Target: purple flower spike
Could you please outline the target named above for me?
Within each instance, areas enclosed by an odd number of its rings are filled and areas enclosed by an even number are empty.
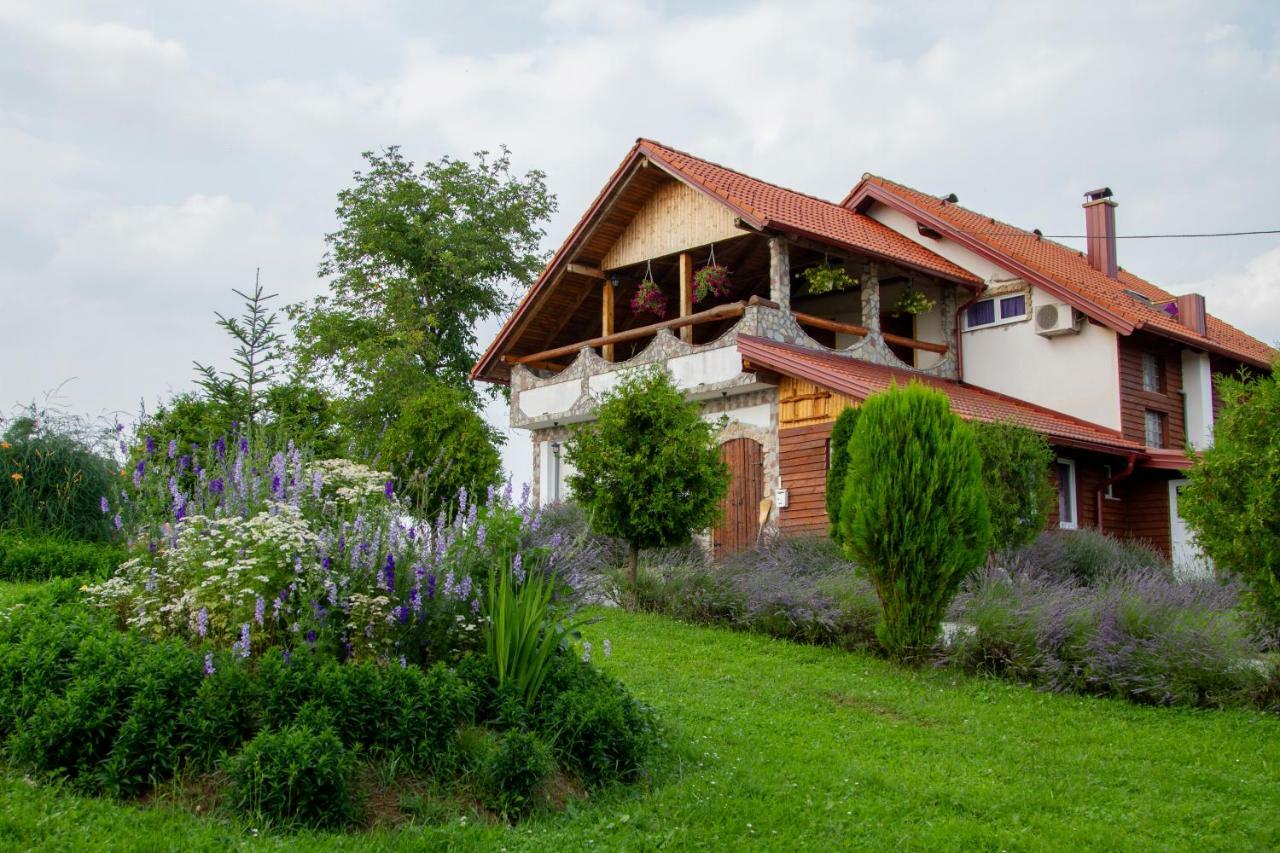
[[[146,452],[149,456],[155,452],[155,441],[153,437],[148,434],[145,438],[145,444]]]
[[[214,666],[212,653],[206,653],[204,660],[204,673],[206,677],[212,676],[216,671]]]
[[[202,638],[207,635],[208,619],[207,608],[201,608],[196,615],[196,628],[198,636]]]
[[[394,498],[394,486],[392,480],[387,480],[384,487],[384,492],[387,499],[390,500]]]
[[[173,459],[177,454],[177,442],[175,439],[171,439],[168,444],[167,454],[169,459]]]
[[[226,449],[226,441],[225,436],[221,436],[215,440],[213,446],[216,459],[221,460],[225,457]]]
[[[589,641],[584,641],[584,649],[582,659],[585,663],[590,663],[591,655],[591,645]]]
[[[264,624],[265,610],[265,600],[260,596],[256,598],[255,607],[254,619],[260,626]]]
[[[434,597],[436,589],[436,576],[433,574],[427,574],[427,581],[426,596],[428,600],[432,599]]]
[[[102,513],[105,514],[109,513],[110,507],[108,500],[104,495],[100,499],[100,508]]]
[[[117,513],[113,520],[113,524],[116,530],[118,531],[122,530],[123,526],[123,522],[121,514]]]

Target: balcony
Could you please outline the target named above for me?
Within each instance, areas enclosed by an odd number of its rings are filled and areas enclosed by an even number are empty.
[[[766,379],[744,369],[736,344],[739,335],[758,336],[939,376],[955,377],[955,286],[919,278],[875,263],[853,262],[848,265],[857,286],[839,293],[808,295],[802,277],[791,273],[791,260],[807,265],[827,259],[813,250],[788,246],[784,238],[767,238],[768,255],[759,251],[765,238],[745,237],[726,254],[737,259],[741,285],[736,298],[693,312],[690,295],[691,253],[644,262],[644,269],[673,270],[672,281],[655,276],[682,308],[674,318],[615,331],[614,293],[621,280],[639,280],[638,268],[599,274],[600,334],[531,353],[502,357],[511,370],[511,423],[513,427],[538,428],[590,420],[600,396],[612,388],[626,371],[662,363],[691,400],[736,395],[773,387]],[[928,310],[903,318],[881,304],[893,306],[907,288],[922,292],[932,303]],[[753,248],[757,258],[755,269],[749,262]]]

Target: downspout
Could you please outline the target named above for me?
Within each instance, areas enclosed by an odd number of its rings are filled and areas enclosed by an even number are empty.
[[[955,353],[957,381],[963,382],[964,377],[963,364],[962,324],[961,319],[968,308],[976,302],[985,290],[985,285],[982,290],[975,291],[969,300],[958,307],[954,318],[955,328]]]
[[[1131,451],[1128,455],[1126,468],[1118,474],[1103,482],[1098,488],[1095,495],[1097,528],[1100,532],[1104,532],[1103,519],[1104,495],[1107,488],[1130,477],[1134,472],[1137,454]]]

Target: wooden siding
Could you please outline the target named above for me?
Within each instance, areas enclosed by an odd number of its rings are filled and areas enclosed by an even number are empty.
[[[609,270],[741,235],[742,231],[735,226],[733,211],[682,182],[672,181],[657,188],[637,212],[605,255],[601,263],[603,269]]]
[[[849,398],[836,394],[807,381],[783,376],[779,385],[779,426],[783,429],[793,427],[832,423],[841,410],[856,403]]]
[[[1171,554],[1171,537],[1168,495],[1169,472],[1138,469],[1133,475],[1113,485],[1114,498],[1102,498],[1103,532],[1118,538],[1144,541],[1166,556]],[[1111,466],[1111,476],[1123,471],[1125,462],[1114,458],[1065,451],[1058,454],[1059,458],[1072,458],[1076,469],[1077,518],[1079,527],[1097,528],[1097,491],[1108,478],[1107,465]],[[1046,523],[1047,528],[1054,529],[1058,523],[1057,493]]]
[[[782,487],[788,490],[788,507],[779,510],[779,528],[788,533],[826,533],[829,524],[825,506],[825,492],[827,465],[827,444],[833,425],[828,422],[779,430],[779,468]]]
[[[759,516],[763,497],[763,449],[759,443],[749,438],[738,438],[725,442],[721,447],[721,458],[729,467],[731,479],[728,491],[721,503],[722,517],[713,532],[713,549],[716,557],[748,548],[755,544],[760,528]]]
[[[1185,446],[1184,406],[1181,394],[1182,386],[1181,347],[1167,340],[1144,334],[1118,338],[1122,432],[1126,438],[1145,444],[1145,411],[1150,410],[1165,414],[1166,430],[1165,447],[1176,449]],[[1146,391],[1143,387],[1143,353],[1150,353],[1160,358],[1163,369],[1163,392]]]

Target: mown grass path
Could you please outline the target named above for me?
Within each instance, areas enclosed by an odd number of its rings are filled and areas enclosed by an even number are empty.
[[[596,660],[657,708],[671,731],[671,755],[653,784],[612,793],[511,829],[455,819],[445,825],[357,836],[303,835],[254,838],[242,823],[208,821],[164,809],[141,809],[30,786],[10,774],[0,787],[0,847],[191,850],[234,847],[381,849],[816,849],[1277,849],[1280,838],[1280,719],[1249,711],[1188,711],[1138,707],[1118,701],[1051,695],[993,680],[968,678],[949,671],[909,671],[870,657],[677,623],[665,618],[600,610],[601,621],[587,629]],[[614,648],[610,660],[600,660],[606,636]]]

